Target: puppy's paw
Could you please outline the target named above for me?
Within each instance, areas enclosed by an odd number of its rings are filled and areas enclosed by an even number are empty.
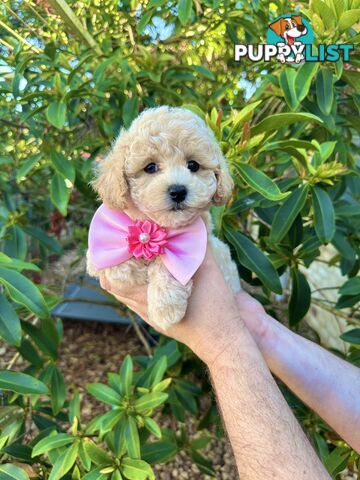
[[[159,309],[159,307],[150,303],[148,305],[148,317],[151,324],[153,324],[163,330],[167,330],[169,328],[173,325],[181,321],[185,315],[186,310],[187,306],[187,301],[182,305],[176,305],[172,304],[162,305]]]
[[[154,265],[149,273],[148,300],[148,315],[150,322],[165,330],[182,320],[185,315],[189,297],[191,293],[192,285],[192,280],[185,286],[181,285],[162,265]]]
[[[147,272],[146,267],[141,265],[133,260],[128,260],[128,261],[116,266],[112,267],[106,269],[106,277],[111,281],[125,283],[129,286],[142,285],[147,283]]]
[[[90,260],[89,255],[88,251],[86,257],[87,257],[86,270],[89,276],[97,278],[99,277],[99,270],[94,266]]]

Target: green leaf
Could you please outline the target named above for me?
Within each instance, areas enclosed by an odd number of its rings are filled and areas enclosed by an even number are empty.
[[[60,455],[55,462],[52,469],[48,480],[58,480],[65,476],[66,473],[71,469],[75,462],[78,454],[79,446],[78,440],[65,450],[65,452]]]
[[[94,464],[100,466],[106,466],[111,465],[113,462],[112,456],[108,455],[106,451],[99,447],[90,439],[86,438],[83,442],[84,449],[86,453]]]
[[[70,423],[73,423],[75,416],[79,421],[80,419],[80,396],[78,390],[75,390],[71,399],[69,403],[69,419]]]
[[[0,337],[2,338],[11,345],[20,346],[21,340],[21,326],[20,321],[15,311],[11,305],[7,300],[4,295],[0,292]]]
[[[295,189],[279,208],[276,213],[273,221],[269,239],[271,243],[277,243],[281,241],[290,229],[297,216],[301,211],[305,204],[308,192],[308,185],[303,186]]]
[[[229,120],[224,123],[226,124],[231,121],[231,127],[228,134],[228,137],[232,137],[234,133],[238,132],[241,125],[245,124],[245,121],[250,120],[256,107],[260,105],[262,101],[260,100],[255,102],[247,104],[246,106],[239,111],[232,115]]]
[[[341,33],[350,28],[356,23],[360,21],[360,9],[352,9],[346,11],[342,13],[339,19],[338,26],[340,33]]]
[[[314,163],[316,167],[320,166],[323,163],[330,157],[333,152],[336,145],[337,141],[329,141],[327,142],[323,142],[320,146],[320,150],[317,152],[315,152],[314,159]]]
[[[99,400],[107,404],[112,405],[119,405],[122,399],[118,392],[117,392],[108,386],[100,383],[88,384],[87,388],[88,392],[95,396]]]
[[[149,417],[145,417],[144,420],[145,427],[153,434],[158,438],[160,438],[162,437],[161,430],[159,426],[153,419]]]
[[[89,471],[91,467],[91,460],[84,446],[85,441],[83,440],[82,440],[79,445],[79,457],[81,462],[83,466],[86,471]]]
[[[167,378],[158,383],[152,387],[152,391],[155,392],[161,392],[167,389],[169,386],[172,380],[172,378]]]
[[[319,147],[315,144],[311,142],[305,140],[301,140],[293,138],[286,140],[280,140],[272,142],[267,143],[259,149],[259,152],[266,151],[266,152],[279,149],[280,150],[285,149],[283,148],[291,147],[300,149],[304,149],[319,150]]]
[[[63,177],[59,174],[55,174],[52,179],[51,184],[50,193],[51,199],[53,203],[61,213],[65,216],[67,215],[67,207],[70,196],[70,190],[67,186]]]
[[[178,16],[180,21],[182,25],[186,25],[188,22],[191,16],[193,0],[180,0],[178,3]]]
[[[299,100],[297,97],[295,86],[295,82],[297,75],[296,69],[289,68],[291,69],[285,69],[281,72],[279,82],[280,80],[280,86],[284,94],[286,102],[291,110],[296,110],[299,104]]]
[[[311,291],[308,283],[305,276],[296,268],[291,269],[292,291],[289,303],[289,322],[290,326],[294,326],[299,323],[301,319],[305,316],[308,311],[310,307],[311,299]]]
[[[337,309],[350,308],[357,304],[360,300],[360,294],[356,295],[347,295],[341,296],[339,297],[335,306]]]
[[[128,417],[125,426],[125,439],[128,452],[129,456],[133,458],[140,458],[140,444],[139,435],[135,419],[132,417]]]
[[[324,122],[319,117],[310,113],[300,112],[298,113],[281,113],[272,115],[267,117],[260,122],[256,125],[251,128],[251,134],[252,136],[263,132],[277,130],[282,127],[295,123],[302,122],[316,122],[321,124]]]
[[[27,473],[21,468],[15,465],[9,464],[2,464],[4,465],[0,465],[0,476],[1,480],[29,480],[29,477]]]
[[[297,98],[301,102],[307,96],[311,86],[312,81],[320,65],[316,62],[305,62],[298,70],[295,82],[295,89]]]
[[[339,293],[342,295],[356,295],[360,294],[360,277],[358,276],[356,277],[351,278],[339,289]]]
[[[22,327],[25,332],[30,336],[39,349],[54,360],[58,359],[57,358],[57,345],[53,338],[50,339],[46,332],[45,332],[43,328],[40,328],[26,321],[22,321]],[[49,365],[49,367],[53,368],[53,365]]]
[[[215,80],[216,78],[214,74],[210,70],[205,67],[201,65],[192,65],[192,69],[193,69],[202,75],[210,80]]]
[[[59,433],[57,434],[53,432],[53,434],[47,436],[39,441],[33,448],[31,457],[35,457],[48,452],[54,449],[60,448],[73,442],[75,438],[65,433]]]
[[[16,173],[16,180],[18,183],[26,177],[27,175],[32,169],[39,161],[41,158],[41,154],[36,154],[38,155],[33,155],[28,158],[27,159],[18,169]]]
[[[116,408],[107,412],[99,418],[101,418],[101,425],[103,430],[108,430],[113,428],[124,416],[124,412],[122,409]]]
[[[26,236],[24,233],[23,229],[15,225],[11,225],[6,231],[6,236],[9,237],[5,239],[3,251],[5,252],[3,253],[9,256],[9,257],[13,257],[17,259],[24,260],[26,257],[27,251],[27,247]]]
[[[37,227],[29,226],[25,226],[27,227],[23,227],[24,232],[31,236],[37,240],[44,246],[51,251],[58,254],[62,253],[63,249],[57,240],[53,237],[48,235],[41,229]]]
[[[331,70],[323,68],[321,68],[317,75],[316,84],[317,103],[322,113],[327,116],[330,115],[334,98],[333,83],[333,74]]]
[[[197,115],[203,120],[205,121],[205,115],[204,113],[198,105],[194,104],[190,104],[186,103],[187,104],[183,104],[182,107],[191,111]]]
[[[133,379],[133,363],[130,355],[127,355],[124,360],[121,366],[119,374],[120,374],[120,383],[119,387],[120,387],[123,395],[130,396],[131,394],[132,385]]]
[[[206,474],[210,476],[214,476],[216,473],[213,468],[212,465],[211,461],[208,460],[197,452],[196,450],[191,450],[191,456],[194,461],[201,472]]]
[[[141,35],[143,32],[146,26],[148,25],[151,18],[154,14],[154,10],[150,9],[143,13],[139,22],[138,23],[137,28],[137,32]]]
[[[323,243],[329,243],[332,239],[335,233],[335,215],[333,206],[332,201],[326,191],[316,185],[312,190],[312,196],[314,212],[314,225],[316,233],[319,239]]]
[[[134,458],[125,457],[122,462],[122,474],[129,480],[154,480],[155,478],[154,474],[149,464],[142,460],[132,459]]]
[[[81,480],[104,480],[109,478],[108,475],[100,473],[102,472],[100,471],[104,468],[103,467],[99,467],[89,472],[81,478],[83,479]]]
[[[38,288],[28,279],[25,276],[18,272],[7,268],[0,267],[0,283],[4,285],[10,297],[16,302],[23,305],[36,315],[40,317],[46,317],[48,314],[48,310],[44,299]]]
[[[360,345],[360,328],[355,328],[340,335],[340,338],[346,342],[349,343],[357,345]]]
[[[36,264],[20,260],[17,258],[11,258],[6,255],[2,252],[0,252],[0,263],[4,266],[9,269],[13,269],[19,271],[25,270],[29,270],[39,272],[41,271],[39,267]],[[23,227],[24,232],[25,231],[25,227]]]
[[[21,341],[21,344],[18,350],[21,356],[30,363],[36,368],[40,368],[43,366],[44,362],[38,352],[34,347],[30,341],[24,337],[23,337]]]
[[[70,161],[62,154],[56,151],[52,151],[50,156],[53,165],[57,173],[65,179],[69,179],[73,184],[75,180],[75,173],[76,175],[74,164]]]
[[[11,444],[1,450],[1,453],[5,453],[9,455],[14,458],[25,461],[27,463],[31,463],[31,454],[32,450],[30,446],[19,443],[11,443]]]
[[[177,447],[174,442],[166,441],[161,441],[159,442],[155,442],[141,446],[141,458],[147,462],[151,464],[167,463],[170,460],[174,458],[177,453]]]
[[[67,108],[66,104],[62,101],[55,101],[50,103],[46,110],[46,116],[49,122],[54,126],[59,129],[60,129],[64,126],[66,119],[67,112]]]
[[[277,201],[282,199],[286,197],[291,193],[288,192],[282,193],[277,185],[266,175],[264,173],[248,164],[242,163],[237,163],[235,166],[240,175],[244,182],[248,184],[252,188],[263,195],[266,198],[273,201]]]
[[[112,475],[111,478],[111,480],[122,480],[123,478],[119,470],[115,470]]]
[[[280,294],[282,293],[282,289],[278,273],[270,261],[258,247],[250,240],[245,236],[239,232],[234,231],[231,227],[225,225],[224,230],[225,236],[229,242],[235,249],[239,262],[248,269],[256,274],[265,286],[274,292]]]
[[[55,364],[52,373],[50,390],[51,398],[52,411],[55,416],[59,413],[64,404],[66,397],[66,391],[64,379],[63,375],[57,367]]]
[[[134,93],[131,98],[128,98],[125,102],[123,106],[123,114],[122,116],[124,124],[125,127],[128,128],[135,117],[137,116],[138,112],[138,98]]]
[[[44,383],[33,377],[29,375],[20,372],[16,372],[8,370],[2,370],[0,373],[0,389],[13,391],[13,392],[26,395],[29,394],[48,394],[49,392],[47,387]]]
[[[344,447],[337,447],[331,452],[325,460],[325,466],[330,474],[334,477],[333,478],[345,468],[347,464],[347,461],[351,453],[351,449]]]
[[[155,362],[152,368],[150,377],[149,378],[149,384],[143,385],[146,386],[150,385],[152,386],[160,382],[162,379],[167,369],[168,364],[167,363],[167,357],[163,355],[160,359]]]
[[[149,4],[147,5],[147,9],[149,9],[155,7],[161,6],[167,3],[167,0],[150,0]]]
[[[141,397],[135,401],[134,406],[137,412],[143,412],[148,410],[152,410],[166,401],[168,397],[168,394],[163,392],[150,392],[152,393],[145,394]]]

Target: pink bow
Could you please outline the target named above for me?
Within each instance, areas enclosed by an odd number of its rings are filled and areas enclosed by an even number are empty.
[[[203,220],[199,217],[191,224],[185,227],[176,229],[170,228],[166,229],[149,220],[133,220],[124,212],[113,210],[102,204],[95,213],[90,225],[88,242],[90,260],[98,270],[111,267],[123,263],[132,257],[150,260],[159,255],[162,261],[168,270],[181,284],[186,285],[204,260],[207,243],[207,231]]]

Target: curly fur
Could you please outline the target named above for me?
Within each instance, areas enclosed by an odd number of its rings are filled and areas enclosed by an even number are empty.
[[[225,159],[213,134],[200,117],[186,109],[163,106],[146,110],[135,119],[128,130],[122,130],[107,157],[100,163],[93,186],[103,202],[112,208],[124,210],[130,217],[140,219],[148,218],[164,227],[178,227],[188,225],[201,214],[207,225],[209,234],[209,244],[231,288],[236,292],[240,290],[240,283],[235,264],[231,261],[229,248],[211,234],[212,227],[208,210],[210,205],[223,205],[228,201],[231,195],[233,184]],[[148,284],[148,309],[149,319],[164,329],[181,320],[185,314],[188,300],[191,293],[192,281],[184,286],[175,280],[158,259],[150,263],[140,260],[131,259],[123,264],[105,270],[109,280],[134,284]],[[169,185],[180,184],[186,186],[188,193],[180,208],[175,209],[168,192]],[[191,172],[187,167],[188,160],[194,160],[200,164],[200,169],[196,172]],[[156,163],[159,169],[156,173],[150,174],[143,170],[148,163]],[[99,272],[88,261],[88,271],[90,275],[97,276]]]

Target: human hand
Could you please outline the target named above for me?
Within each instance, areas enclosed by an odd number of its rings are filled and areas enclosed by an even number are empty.
[[[236,300],[238,307],[238,311],[241,318],[257,344],[260,350],[263,351],[265,342],[274,324],[274,319],[267,314],[261,303],[244,290],[241,290],[236,296]]]
[[[203,263],[194,276],[194,283],[185,318],[165,331],[160,329],[156,324],[150,325],[161,333],[174,338],[187,345],[208,365],[212,364],[219,355],[230,346],[236,337],[236,332],[245,326],[241,320],[235,298],[216,263],[212,254],[208,249]],[[100,283],[103,289],[109,292],[148,322],[147,313],[147,285],[130,287],[125,284],[110,282],[104,272],[100,276]]]

